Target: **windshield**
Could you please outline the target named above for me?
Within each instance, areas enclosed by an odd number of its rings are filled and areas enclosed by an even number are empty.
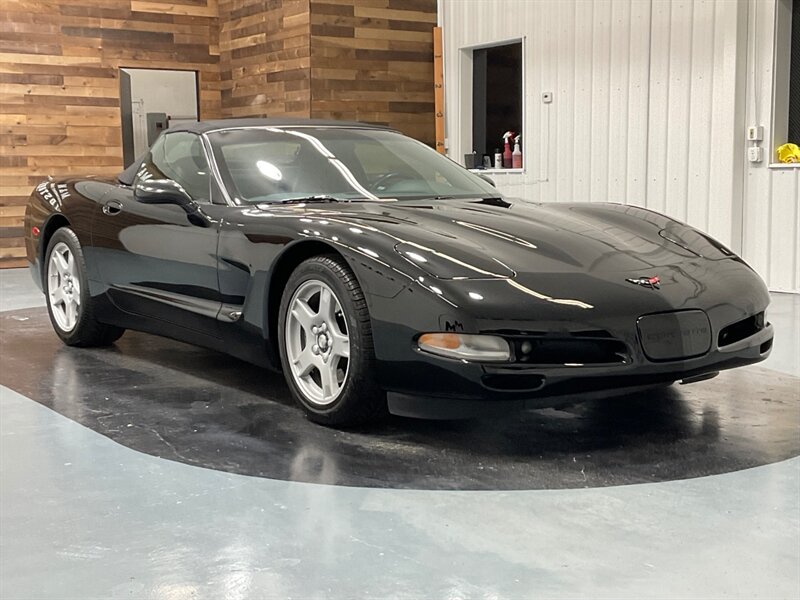
[[[491,185],[420,142],[394,132],[378,130],[335,128],[264,128],[222,130],[208,134],[222,179],[233,199],[238,203],[281,202],[318,196],[346,200],[375,200],[385,199],[497,197],[499,193]]]

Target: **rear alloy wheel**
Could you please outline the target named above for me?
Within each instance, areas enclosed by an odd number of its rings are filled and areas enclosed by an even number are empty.
[[[361,288],[346,264],[338,257],[323,256],[310,259],[301,264],[290,277],[283,295],[279,324],[281,357],[285,376],[296,400],[304,409],[311,420],[328,425],[351,425],[374,419],[385,413],[385,395],[376,384],[374,376],[374,356],[369,315]]]
[[[45,258],[45,292],[49,316],[54,329],[63,342],[71,346],[106,346],[119,339],[125,330],[121,328],[100,323],[95,319],[93,301],[89,293],[84,256],[76,234],[70,228],[64,227],[57,230],[50,239]]]
[[[81,305],[80,285],[75,258],[69,247],[63,242],[59,242],[53,246],[48,263],[47,290],[51,313],[59,329],[66,333],[71,332],[76,326]]]

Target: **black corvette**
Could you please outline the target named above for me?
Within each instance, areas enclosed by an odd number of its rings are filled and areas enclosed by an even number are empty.
[[[555,405],[585,395],[706,379],[721,370],[758,362],[769,354],[774,333],[764,314],[770,299],[762,280],[739,257],[707,235],[661,214],[632,206],[594,203],[530,203],[504,198],[492,185],[418,142],[386,128],[322,121],[237,120],[203,122],[174,128],[161,135],[147,154],[114,180],[88,177],[47,180],[33,190],[25,216],[27,254],[35,280],[44,290],[54,330],[68,346],[110,345],[130,328],[213,348],[283,372],[294,396],[312,420],[327,424],[353,424],[386,414],[448,418],[498,410]]]

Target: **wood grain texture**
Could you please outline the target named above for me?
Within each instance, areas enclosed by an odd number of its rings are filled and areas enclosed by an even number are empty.
[[[308,118],[310,110],[310,79],[309,0],[219,0],[220,26],[220,67],[223,116],[232,117],[296,116]]]
[[[225,116],[288,116],[365,121],[392,126],[429,144],[434,145],[433,32],[436,21],[436,0],[220,0],[220,67],[222,83],[222,111]]]
[[[434,117],[433,28],[436,24],[437,14],[436,0],[309,0],[311,40],[311,117],[356,120],[388,125],[433,146],[435,142]]]
[[[169,2],[127,0],[72,0],[60,3],[41,0],[1,0],[0,11],[0,267],[21,266],[24,262],[22,227],[25,203],[34,186],[48,175],[58,176],[85,173],[112,175],[120,171],[122,160],[119,102],[119,67],[197,70],[199,77],[201,118],[211,118],[220,116],[220,87],[217,0],[173,0]]]
[[[435,27],[434,30],[434,97],[435,113],[434,117],[435,121],[435,147],[438,152],[446,155],[445,140],[445,119],[443,63],[443,39],[441,27]]]

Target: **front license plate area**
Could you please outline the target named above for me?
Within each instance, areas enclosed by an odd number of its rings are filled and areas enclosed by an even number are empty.
[[[703,355],[709,351],[711,344],[711,327],[706,312],[699,310],[680,311],[641,316],[637,321],[637,325],[641,343],[645,354],[651,361],[662,361],[691,358]]]

